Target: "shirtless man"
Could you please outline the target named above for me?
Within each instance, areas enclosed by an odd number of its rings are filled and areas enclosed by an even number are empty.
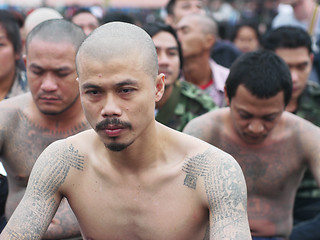
[[[246,211],[246,190],[245,181],[240,167],[230,155],[198,139],[176,131],[156,122],[154,114],[155,102],[159,101],[164,91],[164,74],[158,74],[157,54],[152,40],[148,34],[140,28],[129,23],[113,22],[105,24],[93,31],[80,47],[76,59],[82,105],[87,119],[93,129],[53,143],[40,155],[32,171],[26,194],[2,233],[0,239],[40,239],[54,214],[62,198],[66,197],[79,222],[84,239],[165,239],[170,240],[185,239],[250,239],[250,234]]]
[[[290,99],[292,88],[292,82],[289,70],[285,62],[272,52],[262,50],[256,52],[248,53],[240,57],[230,69],[230,74],[226,82],[226,101],[230,107],[217,110],[203,115],[190,121],[183,131],[197,137],[231,154],[239,163],[244,173],[248,190],[248,213],[250,226],[253,239],[260,239],[264,237],[272,239],[287,239],[291,231],[293,223],[293,207],[295,194],[307,165],[310,166],[319,186],[320,180],[320,129],[311,123],[284,110]]]
[[[65,20],[50,20],[35,28],[28,36],[26,44],[27,49],[26,63],[28,82],[31,92],[0,102],[0,157],[7,173],[9,185],[9,192],[5,212],[7,220],[9,219],[24,195],[31,170],[40,153],[53,141],[69,136],[89,128],[80,103],[75,60],[76,53],[82,41],[86,37],[81,28]],[[81,236],[77,220],[65,200],[52,222],[45,237],[47,239],[57,239]]]

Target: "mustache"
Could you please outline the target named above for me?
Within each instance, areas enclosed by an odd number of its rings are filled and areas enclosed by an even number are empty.
[[[131,129],[132,127],[131,123],[123,121],[117,118],[107,118],[102,121],[96,124],[95,130],[102,130],[106,129],[109,125],[116,125],[118,127],[128,128]]]

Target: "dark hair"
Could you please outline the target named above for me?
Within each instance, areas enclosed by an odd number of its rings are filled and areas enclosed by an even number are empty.
[[[14,52],[19,54],[21,53],[22,45],[21,39],[20,32],[19,24],[17,18],[10,12],[6,10],[0,10],[0,25],[5,29],[7,36],[7,37],[12,44],[14,49]]]
[[[176,2],[176,0],[169,0],[165,7],[166,11],[168,15],[173,15],[173,9]]]
[[[284,92],[284,102],[286,106],[291,98],[292,90],[292,81],[290,71],[286,63],[278,56],[274,52],[266,50],[259,50],[246,53],[239,57],[231,66],[229,75],[226,81],[226,90],[229,101],[235,96],[238,86],[243,84],[245,88],[258,98],[270,98],[282,91]]]
[[[144,30],[149,34],[151,38],[158,33],[164,31],[162,32],[167,32],[172,35],[175,39],[177,43],[179,56],[180,64],[180,70],[182,70],[183,66],[183,57],[181,45],[179,40],[178,39],[176,32],[171,26],[162,22],[158,21],[144,26]]]
[[[259,31],[257,23],[254,22],[249,20],[244,20],[242,21],[237,23],[234,27],[232,32],[230,36],[230,39],[233,43],[236,38],[238,34],[239,31],[244,27],[248,27],[252,29],[255,33],[257,40],[258,38],[259,45],[261,42],[261,35]]]
[[[134,24],[136,23],[136,19],[132,16],[128,14],[121,12],[115,11],[117,12],[107,12],[103,17],[101,21],[102,25],[103,24],[111,22],[120,21],[118,22],[123,22],[127,23]]]
[[[311,54],[312,50],[312,42],[311,38],[307,32],[303,29],[299,27],[289,26],[284,26],[269,31],[265,36],[263,40],[263,48],[274,51],[279,48],[291,48],[306,47]]]
[[[87,8],[80,8],[76,10],[69,19],[71,22],[73,18],[79,14],[84,13],[88,13],[95,17],[100,24],[100,19]]]

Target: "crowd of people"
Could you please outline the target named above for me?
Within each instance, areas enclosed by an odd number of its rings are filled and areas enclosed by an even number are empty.
[[[203,0],[168,0],[163,13],[149,21],[143,21],[125,12],[105,12],[102,16],[88,8],[75,8],[68,12],[62,12],[50,7],[39,7],[24,15],[11,9],[0,9],[0,159],[4,169],[0,175],[0,239],[158,239],[311,240],[320,239],[320,128],[320,9],[316,0],[242,1],[248,12],[237,10],[237,1]],[[253,11],[260,9],[259,21]]]

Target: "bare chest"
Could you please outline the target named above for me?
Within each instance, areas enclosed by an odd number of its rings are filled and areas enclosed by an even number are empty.
[[[67,137],[83,130],[87,129],[86,124],[79,124],[79,126],[72,126],[68,129],[51,128],[51,129],[42,127],[36,124],[31,122],[28,119],[22,118],[18,125],[9,127],[6,131],[5,141],[2,150],[1,157],[11,183],[21,187],[26,186],[30,173],[35,162],[41,153],[48,145],[57,140]]]
[[[77,193],[81,192],[81,199],[76,199],[71,196],[70,203],[78,219],[84,235],[87,239],[176,239],[204,239],[206,229],[208,222],[208,210],[201,201],[196,191],[183,185],[183,175],[164,183],[160,183],[153,186],[139,186],[139,184],[103,184],[94,181],[86,185],[87,189],[83,189],[83,183],[81,189],[76,189]]]

